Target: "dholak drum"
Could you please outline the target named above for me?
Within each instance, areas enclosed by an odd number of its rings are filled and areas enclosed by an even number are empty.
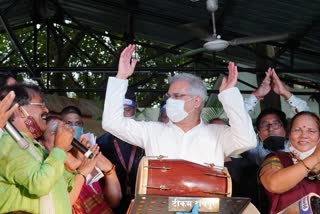
[[[232,192],[231,179],[227,169],[220,167],[205,166],[184,160],[174,159],[152,159],[145,157],[141,159],[138,170],[136,185],[136,190],[135,194],[147,194],[158,195],[179,196],[224,197],[230,197]]]

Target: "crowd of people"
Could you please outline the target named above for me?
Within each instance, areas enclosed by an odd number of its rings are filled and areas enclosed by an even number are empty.
[[[245,100],[236,86],[238,75],[237,66],[231,61],[228,66],[228,75],[224,77],[220,87],[218,96],[228,119],[214,118],[207,125],[200,116],[205,104],[207,93],[204,82],[197,76],[185,73],[176,74],[169,79],[169,87],[166,100],[161,106],[158,121],[136,121],[134,117],[136,112],[136,98],[132,90],[128,89],[128,79],[133,75],[137,60],[131,57],[135,50],[135,45],[130,45],[121,52],[117,75],[108,79],[102,119],[102,126],[106,133],[96,139],[91,133],[85,133],[83,116],[80,109],[75,106],[67,106],[57,115],[51,115],[43,100],[43,94],[38,86],[13,81],[13,76],[7,77],[0,90],[0,213],[37,213],[46,214],[63,213],[84,214],[107,213],[126,213],[135,196],[135,190],[138,177],[139,163],[143,156],[152,157],[164,157],[170,159],[182,159],[200,165],[227,167],[232,179],[233,197],[249,197],[261,213],[277,213],[311,192],[320,194],[320,150],[319,146],[320,136],[320,120],[318,115],[312,112],[305,101],[293,95],[280,80],[274,69],[269,68],[260,86]],[[250,115],[257,103],[272,91],[285,99],[296,115],[288,123],[286,114],[279,109],[264,108],[253,123]],[[73,146],[74,138],[93,153],[93,158],[88,158]],[[8,124],[12,124],[21,134],[23,143],[17,142],[8,128]]]

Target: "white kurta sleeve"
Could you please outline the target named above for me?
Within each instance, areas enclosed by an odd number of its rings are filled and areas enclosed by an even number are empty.
[[[292,94],[292,96],[287,100],[286,100],[287,102],[293,110],[294,112],[295,113],[303,111],[311,111],[307,103],[307,102],[296,96]]]
[[[106,93],[104,107],[102,122],[102,128],[115,136],[128,143],[144,148],[143,140],[146,136],[145,130],[145,122],[138,122],[133,119],[127,118],[123,116],[123,105],[128,85],[128,80],[119,79],[114,77],[109,77]]]
[[[238,88],[234,87],[223,91],[218,96],[219,99],[223,106],[224,110],[229,118],[229,122],[230,126],[228,131],[224,135],[221,140],[225,156],[241,153],[245,151],[257,147],[257,142],[255,132],[253,127],[251,118],[245,108],[243,98]]]

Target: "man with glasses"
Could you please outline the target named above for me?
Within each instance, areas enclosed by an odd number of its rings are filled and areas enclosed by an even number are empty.
[[[6,86],[0,90],[0,97],[1,101],[10,91],[16,95],[13,104],[19,104],[10,120],[11,122],[23,136],[28,145],[27,149],[20,148],[13,138],[6,132],[3,133],[0,142],[0,181],[0,191],[1,195],[0,200],[0,213],[4,213],[18,211],[23,211],[31,213],[44,213],[48,214],[59,213],[71,213],[71,209],[68,191],[63,175],[64,169],[64,163],[66,159],[66,152],[72,142],[73,130],[63,125],[58,125],[55,143],[54,147],[47,156],[39,146],[37,141],[42,135],[46,128],[46,118],[48,110],[43,101],[42,94],[38,86],[32,85],[19,84],[11,86]]]
[[[257,147],[253,149],[248,151],[246,155],[245,155],[250,162],[257,164],[258,167],[268,154],[273,151],[288,151],[289,142],[286,138],[286,132],[287,122],[285,113],[277,109],[271,108],[266,108],[259,114],[256,120],[255,124],[257,132],[258,142]]]
[[[267,108],[263,110],[258,116],[255,123],[257,132],[258,142],[258,146],[254,149],[247,152],[248,156],[247,157],[250,161],[260,166],[266,155],[267,155],[272,151],[288,151],[289,141],[286,140],[286,126],[287,122],[285,113],[279,110],[272,108]],[[252,112],[258,101],[263,99],[271,90],[280,96],[282,96],[295,113],[303,111],[310,111],[308,104],[303,100],[293,95],[285,86],[279,78],[276,73],[274,69],[269,68],[266,73],[265,77],[258,89],[252,93],[249,97],[245,99],[245,106],[248,112]]]
[[[255,125],[257,133],[257,137],[258,143],[257,147],[242,154],[243,157],[242,161],[247,163],[244,166],[238,169],[239,174],[244,171],[246,172],[241,186],[243,186],[246,191],[241,191],[243,192],[237,196],[244,197],[248,197],[252,198],[252,202],[258,207],[261,213],[267,212],[267,200],[258,182],[257,184],[257,173],[259,168],[266,156],[272,152],[281,151],[288,152],[290,144],[286,137],[287,120],[285,113],[280,110],[272,108],[266,108],[260,112],[256,120]],[[296,113],[302,111],[311,111],[305,101],[293,95],[285,86],[277,75],[274,69],[269,68],[264,79],[258,89],[253,92],[249,97],[245,99],[245,106],[248,112],[252,112],[258,101],[263,99],[271,90],[276,94],[284,98],[295,114]],[[249,179],[253,182],[248,182]]]
[[[119,63],[118,72],[116,77],[109,77],[104,108],[102,126],[107,131],[131,144],[144,148],[147,156],[163,156],[175,159],[182,159],[204,165],[207,163],[222,166],[224,165],[224,158],[230,155],[243,152],[256,146],[256,140],[254,131],[251,120],[244,107],[243,99],[239,91],[235,86],[237,82],[237,68],[233,63],[229,63],[228,69],[229,73],[228,77],[225,77],[221,84],[219,97],[229,118],[230,126],[223,126],[211,124],[208,125],[203,123],[200,116],[207,94],[205,85],[201,79],[191,74],[179,74],[171,78],[166,105],[167,114],[170,120],[167,124],[160,122],[156,122],[134,121],[123,116],[123,106],[124,98],[128,85],[128,79],[134,71],[137,60],[131,58],[135,49],[135,45],[130,45],[121,52]]]

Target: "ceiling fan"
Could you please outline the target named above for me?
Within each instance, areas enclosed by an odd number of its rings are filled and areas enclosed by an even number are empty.
[[[290,34],[286,33],[266,36],[246,37],[244,37],[236,38],[228,41],[226,40],[221,39],[221,36],[217,34],[216,30],[215,21],[215,17],[214,13],[218,8],[218,0],[207,0],[206,2],[206,6],[208,11],[211,12],[213,29],[213,34],[205,38],[204,40],[207,41],[203,46],[204,47],[192,50],[191,50],[181,55],[182,57],[194,55],[203,52],[214,52],[221,51],[225,49],[229,46],[234,46],[238,45],[256,43],[270,41],[275,41],[284,40],[288,38]]]

